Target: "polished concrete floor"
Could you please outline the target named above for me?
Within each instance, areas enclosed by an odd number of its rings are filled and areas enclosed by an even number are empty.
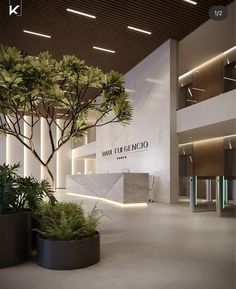
[[[231,217],[225,218],[218,218],[215,212],[200,213],[190,214],[187,204],[171,205],[157,204],[153,203],[144,208],[120,208],[100,202],[98,205],[109,217],[104,217],[99,228],[101,235],[101,261],[96,265],[83,269],[71,271],[57,271],[40,268],[35,262],[31,261],[17,266],[0,269],[0,289],[6,289],[196,289],[231,289],[236,288],[235,277],[235,219]],[[80,201],[77,197],[66,196],[62,193],[58,199]],[[85,209],[90,209],[95,202],[87,199],[83,201]]]

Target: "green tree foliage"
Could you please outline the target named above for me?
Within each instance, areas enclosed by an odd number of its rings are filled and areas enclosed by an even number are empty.
[[[132,108],[128,99],[128,95],[125,91],[122,75],[114,71],[103,73],[99,68],[89,66],[82,60],[73,55],[65,55],[61,61],[54,60],[48,52],[42,53],[36,56],[23,55],[21,51],[13,47],[0,46],[0,132],[14,136],[25,146],[30,149],[39,162],[46,168],[51,179],[53,180],[53,176],[49,168],[49,164],[56,152],[66,143],[72,138],[80,138],[87,132],[89,128],[102,126],[111,123],[121,123],[125,125],[129,123],[132,117]],[[42,159],[34,144],[34,129],[40,119],[44,119],[48,129],[48,137],[50,141],[51,152],[46,160]],[[59,131],[59,138],[55,140],[52,133],[53,127],[57,127]],[[29,127],[30,133],[26,134],[22,128],[22,123]],[[57,122],[60,118],[60,124]],[[94,115],[90,118],[91,113]]]

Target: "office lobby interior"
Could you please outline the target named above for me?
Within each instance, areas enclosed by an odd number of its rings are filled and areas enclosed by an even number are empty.
[[[232,0],[7,0],[1,0],[0,6],[0,289],[175,289],[236,289],[236,61],[236,3]]]

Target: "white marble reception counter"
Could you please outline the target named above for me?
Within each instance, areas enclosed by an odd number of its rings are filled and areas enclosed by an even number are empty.
[[[106,199],[112,201],[124,204],[147,203],[148,199],[149,177],[149,173],[112,173],[110,174],[104,174],[82,175],[68,175],[66,178],[66,185],[67,193],[71,193]]]

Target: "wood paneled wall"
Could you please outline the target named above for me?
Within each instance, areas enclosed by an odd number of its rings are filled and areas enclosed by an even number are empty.
[[[206,65],[204,65],[198,69],[193,72],[192,77],[192,89],[193,99],[199,102],[220,94],[222,92],[223,88],[222,89],[223,81],[223,73],[222,56],[220,56]],[[205,91],[194,90],[197,89],[195,88],[204,90]]]
[[[218,139],[196,142],[193,144],[194,166],[194,175],[197,176],[202,177],[206,177],[223,176],[224,174],[224,141],[223,137]]]
[[[225,176],[229,179],[236,179],[236,149],[227,149],[229,150],[225,150]]]

